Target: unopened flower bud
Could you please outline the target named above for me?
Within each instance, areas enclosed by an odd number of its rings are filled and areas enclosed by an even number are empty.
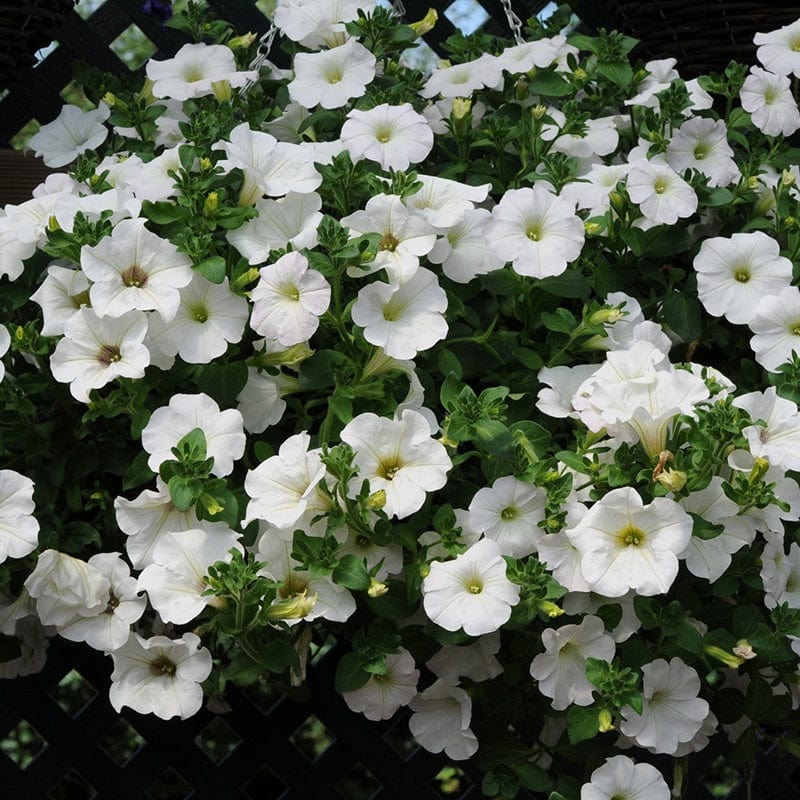
[[[754,190],[759,188],[759,180],[757,176],[754,175],[747,178],[747,185],[749,189]]]
[[[214,516],[222,512],[224,508],[214,497],[204,492],[204,493],[200,495],[200,501],[209,515]]]
[[[430,571],[430,564],[426,563],[421,564],[419,569],[421,577],[424,579],[429,575]]]
[[[666,463],[674,460],[674,455],[668,450],[662,450],[659,454],[657,463],[652,474],[652,480],[657,481],[663,470]]]
[[[703,649],[706,654],[716,659],[732,669],[737,669],[743,664],[745,659],[733,653],[716,646],[710,645],[706,645]]]
[[[611,712],[607,709],[602,709],[598,715],[598,732],[603,733],[608,732],[615,729]]]
[[[541,600],[536,603],[537,609],[545,614],[550,618],[555,618],[565,613],[563,609],[551,601],[547,600]]]
[[[301,619],[307,616],[313,609],[316,603],[318,596],[316,593],[310,596],[307,595],[307,589],[302,592],[281,600],[268,608],[264,612],[264,617],[268,620],[276,620]]]
[[[788,216],[784,218],[784,225],[789,228],[792,228],[796,226],[797,222],[796,218],[792,216]]]
[[[219,81],[212,81],[211,86],[216,99],[220,102],[226,102],[231,100],[232,96],[232,91],[230,83],[227,79],[224,79]]]
[[[592,236],[596,235],[602,231],[603,227],[600,223],[594,222],[584,221],[584,227],[586,235]]]
[[[613,307],[604,307],[596,311],[589,315],[587,322],[589,325],[593,325],[610,323],[614,323],[621,319],[623,315],[621,309]]]
[[[206,197],[204,203],[203,212],[204,216],[211,216],[217,211],[219,204],[219,194],[215,191],[211,191]]]
[[[380,489],[369,495],[365,502],[365,507],[370,510],[379,510],[385,507],[387,499],[386,491],[384,489]]]
[[[155,101],[156,99],[152,92],[152,88],[154,84],[152,79],[146,78],[142,87],[139,93],[139,98],[144,100],[149,105]]]
[[[781,185],[786,188],[790,187],[796,183],[796,177],[792,171],[788,169],[783,169],[781,176]]]
[[[214,165],[209,157],[204,157],[199,160],[199,166],[202,172],[206,172],[210,171]]]
[[[260,273],[258,269],[254,267],[252,267],[238,276],[232,283],[231,286],[234,290],[239,289],[256,280],[260,277]]]
[[[542,104],[536,104],[531,109],[531,116],[537,120],[541,120],[545,115],[547,111],[547,107]]]
[[[234,37],[227,42],[227,46],[233,50],[247,48],[255,42],[257,38],[257,34],[253,32],[249,32],[240,36]]]
[[[659,474],[655,479],[655,481],[666,487],[670,492],[678,492],[685,487],[687,476],[685,472],[678,470],[667,469]]]
[[[310,357],[314,352],[309,346],[307,342],[303,342],[292,346],[283,351],[259,353],[252,358],[251,362],[255,366],[267,367],[268,366],[295,366]]]
[[[733,649],[733,653],[737,656],[745,660],[750,660],[756,657],[757,654],[750,643],[744,639],[740,639]]]
[[[14,334],[15,339],[19,342],[24,341],[25,337],[25,331],[23,326],[17,324]]]
[[[588,76],[586,71],[583,68],[579,67],[572,72],[574,78],[579,81],[585,81]]]
[[[410,23],[408,24],[414,31],[418,37],[423,36],[432,30],[438,20],[438,13],[434,8],[430,8],[422,19],[416,22]]]
[[[102,98],[105,103],[110,107],[114,107],[117,103],[117,99],[115,95],[111,92],[106,92]]]
[[[459,120],[466,118],[467,116],[471,114],[472,106],[472,102],[471,98],[457,97],[453,100],[452,112],[454,119]]]
[[[367,591],[368,596],[374,598],[380,597],[386,594],[389,589],[386,584],[377,580],[372,576],[370,580],[370,585]]]
[[[625,208],[625,200],[622,194],[615,190],[609,193],[609,198],[611,206],[617,214],[622,214]]]
[[[754,462],[747,480],[751,485],[760,481],[764,476],[770,467],[769,461],[762,457],[757,457]]]
[[[49,231],[54,232],[62,229],[55,215],[51,215],[48,220],[47,227]]]

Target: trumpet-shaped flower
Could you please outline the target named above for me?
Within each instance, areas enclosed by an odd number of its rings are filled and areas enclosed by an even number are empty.
[[[31,299],[41,307],[43,316],[42,335],[49,336],[63,336],[65,323],[83,305],[89,305],[89,282],[82,270],[68,268],[54,264],[48,267],[47,276],[38,289],[31,295]],[[3,245],[0,240],[0,252]]]
[[[777,395],[776,387],[772,386],[762,392],[753,392],[734,398],[733,405],[747,411],[752,421],[764,421],[743,427],[742,433],[747,438],[751,454],[756,457],[766,458],[772,465],[780,467],[785,470],[800,470],[800,413],[795,403]]]
[[[244,488],[250,499],[245,518],[245,524],[254,519],[262,519],[280,528],[289,528],[302,516],[317,485],[324,477],[326,471],[320,457],[320,450],[316,448],[309,451],[310,435],[304,432],[288,437],[280,447],[278,454],[267,459],[246,474]]]
[[[692,534],[693,523],[691,517],[675,502],[666,498],[656,498],[646,507],[637,492],[628,486],[610,492],[597,502],[577,524],[565,532],[581,555],[581,570],[592,591],[610,597],[620,597],[632,588],[644,596],[666,593],[677,576],[679,564],[677,556],[685,550]]]
[[[747,323],[754,334],[750,341],[750,345],[755,355],[755,359],[764,369],[775,373],[781,365],[791,361],[793,354],[800,353],[800,290],[795,286],[787,286],[774,293],[765,295],[756,306],[753,315]]]
[[[8,558],[22,558],[35,550],[38,544],[39,523],[33,515],[35,508],[33,497],[34,482],[30,479],[13,470],[4,469],[0,471],[0,564]]]
[[[775,74],[784,76],[792,74],[796,77],[800,77],[800,19],[776,30],[764,33],[760,32],[755,34],[753,41],[758,47],[756,54],[757,59],[766,69]]]
[[[529,673],[538,681],[539,692],[552,699],[552,707],[556,710],[564,710],[571,705],[588,706],[594,702],[593,692],[597,689],[586,677],[586,658],[591,657],[610,662],[613,658],[616,646],[611,636],[605,633],[603,621],[597,616],[586,615],[579,625],[564,625],[557,629],[545,629],[542,633],[542,641],[546,651],[537,655],[532,662]]]
[[[376,58],[368,49],[354,39],[350,39],[343,44],[326,50],[313,53],[297,53],[294,59],[295,78],[288,85],[290,98],[309,110],[320,104],[325,109],[339,108],[345,105],[349,100],[363,95],[367,86],[374,79],[376,72]]]
[[[727,130],[724,120],[715,120],[699,117],[692,117],[682,124],[671,140],[667,148],[667,159],[669,166],[679,174],[690,168],[697,170],[709,178],[708,185],[714,187],[725,186],[739,179],[740,171],[733,158],[733,152],[727,141]]]
[[[51,358],[51,370],[56,380],[70,384],[70,392],[78,401],[89,403],[89,391],[103,387],[117,377],[141,378],[150,362],[150,352],[143,342],[148,328],[145,314],[140,311],[130,311],[118,317],[98,317],[92,309],[81,307],[64,325],[64,338],[59,341]]]
[[[470,636],[478,636],[496,631],[510,619],[512,607],[519,602],[520,588],[506,577],[506,564],[499,546],[490,539],[481,539],[452,561],[435,561],[430,564],[430,570],[422,585],[424,610],[432,622],[447,630],[454,631],[461,629]]]
[[[142,432],[141,439],[144,450],[149,453],[148,466],[156,473],[164,461],[173,458],[172,450],[184,436],[199,427],[204,433],[207,449],[207,457],[215,459],[211,471],[215,476],[223,477],[233,471],[233,462],[243,456],[246,441],[241,414],[234,409],[220,410],[216,402],[205,393],[195,395],[177,394],[170,399],[168,406],[162,406],[154,411],[147,425]]]
[[[69,164],[87,150],[94,150],[106,140],[109,131],[104,124],[112,112],[106,103],[101,102],[95,110],[85,111],[74,105],[64,105],[56,119],[40,128],[28,141],[28,147],[34,149],[37,156],[42,156],[47,167],[56,168]]]
[[[380,164],[383,169],[407,170],[410,164],[422,161],[427,157],[433,146],[433,133],[426,119],[408,103],[397,106],[384,103],[367,110],[352,109],[348,114],[340,135],[342,143],[354,159],[362,157]]]
[[[372,283],[359,290],[357,299],[351,310],[353,322],[364,329],[364,338],[372,344],[380,346],[387,355],[401,360],[413,358],[419,351],[427,350],[447,335],[448,327],[444,314],[447,308],[447,295],[439,285],[435,274],[424,268],[419,268],[408,280],[398,286],[379,282]]]
[[[761,131],[769,136],[789,136],[800,128],[800,112],[791,90],[791,81],[784,75],[776,75],[753,65],[739,92],[742,108],[750,113],[753,124]]]
[[[415,664],[413,656],[404,648],[400,648],[398,653],[386,655],[386,672],[379,675],[373,674],[364,686],[356,690],[343,693],[343,698],[351,711],[363,713],[366,718],[374,721],[388,719],[401,707],[408,705],[417,694],[417,685],[420,673]]]
[[[469,525],[500,545],[502,554],[515,558],[522,558],[535,552],[538,540],[543,533],[538,524],[545,518],[546,493],[543,489],[521,481],[512,476],[505,476],[496,480],[491,487],[481,488],[474,496],[469,507]]]
[[[229,343],[239,342],[244,332],[248,316],[248,304],[244,298],[233,293],[226,278],[219,284],[213,283],[200,274],[195,272],[190,283],[181,290],[178,307],[174,318],[167,322],[153,316],[149,319],[148,342],[166,356],[173,357],[177,354],[187,363],[200,364],[209,363],[226,352]]]
[[[317,271],[309,268],[307,258],[299,252],[290,252],[281,257],[275,263],[260,269],[260,281],[252,291],[251,296],[254,305],[250,322],[252,328],[261,335],[275,340],[286,347],[306,341],[317,331],[320,316],[329,308],[331,288],[326,279]]]
[[[647,220],[654,224],[675,224],[679,218],[687,218],[694,214],[698,206],[698,198],[692,187],[668,166],[651,162],[638,162],[631,168],[627,180],[628,193],[632,202],[636,203]]]
[[[350,489],[356,493],[365,479],[369,480],[371,491],[385,490],[386,502],[383,510],[391,517],[404,518],[419,510],[425,502],[426,493],[443,487],[452,464],[444,446],[432,438],[430,425],[422,413],[406,408],[398,420],[392,420],[369,413],[360,414],[345,426],[341,433],[341,439],[355,450],[354,465],[360,469]]]
[[[242,87],[247,81],[258,77],[257,71],[237,71],[233,51],[226,45],[198,43],[189,43],[182,46],[173,58],[158,61],[153,59],[148,62],[146,68],[147,77],[152,81],[152,93],[156,97],[182,101],[211,94],[220,94],[223,98],[226,90],[222,82],[227,82],[227,91],[232,87]]]
[[[625,706],[620,710],[624,719],[620,726],[621,732],[642,747],[652,748],[655,753],[674,754],[681,743],[689,742],[701,728],[709,712],[709,703],[698,696],[701,686],[698,673],[675,656],[669,663],[663,659],[657,659],[642,666],[643,682],[643,709],[640,715],[629,706]]]
[[[200,637],[192,633],[185,633],[180,639],[172,640],[165,636],[154,636],[148,639],[132,633],[124,646],[111,653],[114,665],[109,696],[112,705],[118,713],[126,706],[141,714],[152,713],[165,720],[175,716],[185,719],[200,711],[203,700],[202,682],[212,673],[212,658],[210,652],[201,645]]]
[[[704,240],[693,263],[697,276],[698,296],[705,309],[714,316],[723,316],[731,322],[738,324],[748,324],[754,319],[757,306],[762,299],[779,294],[790,285],[792,277],[792,262],[780,255],[780,244],[774,239],[759,230],[747,233],[734,233],[729,238],[715,237]]]
[[[287,38],[302,44],[310,49],[318,49],[323,45],[332,46],[341,42],[346,36],[344,23],[356,20],[358,9],[369,13],[375,6],[375,0],[281,0],[277,3],[273,19],[276,26]]]
[[[430,752],[437,753],[444,751],[447,756],[454,760],[467,760],[478,750],[478,741],[470,727],[472,708],[472,702],[465,690],[438,679],[434,684],[414,698],[410,704],[412,714],[409,720],[409,729],[420,745]]]
[[[592,772],[589,782],[581,787],[580,800],[670,800],[670,790],[660,772],[649,763],[637,764],[626,756],[620,755],[606,759],[603,765]]]
[[[92,307],[98,316],[119,317],[131,310],[156,310],[166,322],[175,317],[180,300],[180,289],[188,285],[192,278],[191,260],[168,241],[147,230],[144,219],[125,219],[116,224],[111,235],[101,240],[96,246],[83,248],[81,254],[81,269],[93,283],[89,291]]]
[[[584,242],[584,224],[576,214],[573,204],[551,193],[539,184],[533,187],[507,190],[501,200],[492,211],[492,222],[486,230],[486,238],[490,245],[504,260],[512,262],[513,269],[521,275],[539,278],[555,276],[564,272],[568,263],[576,259],[580,253]]]

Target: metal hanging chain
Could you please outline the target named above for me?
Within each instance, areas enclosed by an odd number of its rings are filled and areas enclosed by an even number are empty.
[[[400,19],[404,17],[406,13],[406,10],[402,1],[403,0],[393,0],[392,5],[390,11],[390,16],[396,19]]]
[[[263,35],[260,37],[255,56],[249,66],[249,70],[259,72],[269,54],[278,29],[271,20],[270,25]],[[244,85],[240,91],[241,95],[246,95],[249,91],[258,81],[258,76],[254,79],[249,79]]]
[[[523,24],[520,18],[514,11],[511,4],[511,0],[501,0],[502,5],[510,28],[514,39],[517,45],[522,45],[525,41],[522,32],[523,28]]]

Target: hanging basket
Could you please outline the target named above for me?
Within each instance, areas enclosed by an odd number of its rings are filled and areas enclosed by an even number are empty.
[[[689,78],[710,72],[722,72],[731,60],[753,63],[755,59],[754,34],[770,31],[795,21],[800,15],[800,3],[784,0],[767,4],[756,0],[718,0],[702,3],[679,0],[600,0],[579,0],[575,5],[578,14],[591,26],[618,30],[641,41],[640,55],[645,60],[677,57],[680,74]]]
[[[36,62],[35,52],[40,48],[47,45],[54,39],[64,15],[75,6],[75,0],[10,0],[0,1],[0,39],[5,44],[0,53],[0,87],[6,85],[20,67],[31,66]]]

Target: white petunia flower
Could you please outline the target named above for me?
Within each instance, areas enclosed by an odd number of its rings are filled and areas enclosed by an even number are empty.
[[[437,753],[444,751],[449,758],[455,760],[467,760],[478,750],[478,742],[470,727],[472,708],[472,702],[468,694],[463,689],[448,684],[438,679],[434,684],[414,698],[409,705],[413,713],[408,722],[411,733],[421,746],[430,752]]]
[[[249,80],[258,78],[258,71],[237,71],[233,52],[228,46],[217,44],[189,43],[182,46],[173,58],[158,61],[154,59],[149,60],[146,66],[147,77],[153,82],[151,90],[153,95],[158,98],[168,98],[181,101],[213,94],[224,100],[231,87],[240,88]]]
[[[366,14],[375,8],[375,0],[278,0],[273,19],[275,26],[288,38],[310,49],[319,49],[322,45],[331,46],[341,43],[347,35],[343,24],[357,19],[358,11],[363,10]]]
[[[631,201],[638,205],[645,218],[654,224],[675,224],[679,218],[691,217],[698,208],[698,198],[692,187],[668,166],[654,163],[651,161],[638,163],[632,166],[627,179],[627,189]]]
[[[554,418],[578,418],[578,412],[573,408],[572,399],[580,387],[598,371],[598,365],[577,365],[573,367],[561,366],[550,368],[545,367],[540,370],[537,377],[539,382],[546,386],[538,391],[536,407],[543,413]]]
[[[617,164],[611,165],[593,164],[590,170],[579,179],[571,182],[564,186],[561,193],[561,197],[570,202],[575,203],[578,209],[588,209],[588,217],[602,216],[610,209],[610,195],[620,181],[624,182],[630,170],[630,164]]]
[[[478,636],[496,631],[509,620],[513,606],[519,602],[520,588],[506,577],[506,561],[498,544],[488,539],[481,539],[452,561],[433,561],[422,585],[424,609],[430,620],[446,630],[455,631],[461,629],[470,636]]]
[[[70,383],[71,395],[81,402],[88,403],[90,390],[101,388],[117,377],[141,378],[150,362],[150,353],[144,342],[147,329],[147,318],[142,311],[130,311],[119,317],[98,317],[92,309],[82,307],[64,324],[64,338],[59,341],[50,361],[53,377],[61,383]]]
[[[540,692],[553,700],[552,707],[556,710],[566,710],[570,705],[587,706],[594,702],[593,692],[597,689],[586,677],[586,658],[591,657],[611,662],[615,652],[615,641],[605,632],[603,622],[599,617],[586,615],[579,625],[564,625],[557,629],[545,629],[541,636],[546,651],[534,657],[530,667],[530,675],[537,680]]]
[[[787,75],[792,74],[796,77],[800,77],[800,19],[779,29],[764,33],[759,32],[755,34],[753,41],[758,47],[756,54],[757,59],[767,70],[778,75]]]
[[[171,357],[178,355],[187,363],[198,364],[209,363],[226,352],[229,343],[240,342],[245,329],[249,311],[247,301],[230,290],[228,279],[224,278],[221,284],[213,283],[200,274],[195,272],[190,283],[180,290],[179,304],[174,318],[166,322],[152,315],[149,320],[148,342],[165,355]]]
[[[692,534],[693,523],[691,517],[675,502],[666,498],[656,498],[646,507],[639,494],[629,486],[613,490],[599,500],[575,526],[567,530],[566,534],[581,554],[581,570],[592,591],[611,597],[618,597],[633,589],[645,596],[666,593],[677,576],[679,563],[677,555],[685,550]]]
[[[285,142],[279,142],[269,134],[251,129],[248,123],[244,121],[230,132],[228,140],[222,140],[212,145],[212,149],[223,151],[227,157],[216,163],[227,173],[238,167],[245,174],[239,200],[239,205],[252,205],[265,195],[278,198],[292,192],[303,194],[314,192],[323,180],[314,165],[313,154],[299,145]]]
[[[348,227],[353,237],[368,233],[380,233],[382,237],[376,257],[367,270],[351,268],[348,272],[352,277],[359,277],[385,268],[392,284],[400,284],[410,279],[419,267],[419,259],[430,252],[436,241],[435,231],[428,223],[417,215],[412,215],[396,195],[379,194],[371,197],[362,211],[357,211],[341,220],[342,225]]]
[[[733,157],[733,151],[727,141],[727,130],[724,120],[715,120],[699,117],[692,117],[682,124],[669,143],[666,154],[669,166],[679,174],[690,168],[697,170],[709,178],[708,185],[712,187],[726,186],[740,178],[740,171]]]
[[[379,675],[373,674],[364,686],[356,690],[344,692],[342,696],[351,711],[364,714],[366,718],[375,721],[389,719],[400,707],[407,706],[417,694],[417,684],[421,673],[416,668],[413,656],[405,648],[401,648],[397,654],[386,654],[386,673]]]
[[[655,95],[668,88],[675,79],[679,78],[679,74],[674,68],[678,61],[674,58],[649,61],[644,65],[648,75],[637,85],[637,95],[625,101],[625,105],[635,106],[640,105],[659,109],[659,100]]]
[[[130,568],[118,553],[99,553],[88,559],[88,565],[97,570],[109,580],[110,585],[106,608],[100,613],[87,617],[79,613],[74,619],[59,627],[58,632],[61,636],[71,641],[85,642],[92,648],[106,652],[117,650],[126,643],[130,634],[130,626],[141,618],[147,605],[147,599],[138,593],[137,582],[130,574]]]
[[[48,267],[47,276],[40,286],[31,296],[31,300],[40,305],[44,321],[41,332],[45,336],[63,336],[65,323],[83,305],[89,305],[89,282],[82,270],[63,267],[53,263]]]
[[[355,160],[362,157],[380,164],[382,169],[407,170],[410,164],[419,163],[427,157],[433,146],[433,133],[426,119],[408,103],[397,106],[384,103],[367,110],[354,109],[349,112],[340,134],[341,142]]]
[[[467,283],[480,275],[501,269],[506,264],[504,260],[487,241],[486,230],[491,221],[491,212],[482,208],[466,210],[461,221],[452,224],[444,237],[437,239],[436,243],[428,255],[428,260],[434,264],[441,264],[443,273],[451,280],[458,283]]]
[[[349,39],[345,43],[327,50],[311,53],[297,53],[294,58],[295,78],[287,85],[291,99],[306,108],[311,109],[318,105],[326,109],[340,108],[346,104],[349,100],[363,95],[367,86],[376,76],[376,58],[368,49],[354,39]]]
[[[95,110],[85,111],[74,105],[68,104],[64,105],[56,119],[43,126],[29,139],[27,146],[35,150],[37,156],[42,156],[47,167],[56,168],[69,164],[84,152],[98,148],[106,139],[109,131],[103,123],[107,120],[111,112],[109,106],[101,101]]]
[[[360,469],[351,486],[351,491],[358,492],[364,479],[369,480],[371,492],[386,490],[385,514],[402,519],[419,510],[425,502],[427,492],[443,488],[452,464],[444,446],[432,438],[430,425],[422,413],[406,408],[398,420],[392,420],[369,413],[360,414],[345,426],[341,433],[341,440],[355,449],[354,465]]]
[[[307,341],[316,331],[319,325],[319,317],[326,312],[330,303],[331,287],[322,274],[308,267],[308,259],[302,253],[290,252],[281,257],[276,262],[261,269],[259,282],[251,292],[253,307],[250,324],[257,333],[268,338],[277,340],[281,345],[288,346]]]
[[[251,499],[247,507],[244,525],[255,519],[262,519],[279,528],[287,528],[295,524],[304,513],[318,483],[323,480],[326,471],[320,457],[321,450],[317,447],[309,451],[310,437],[308,433],[303,432],[289,437],[281,444],[278,454],[267,459],[247,473],[244,484],[245,491]]]
[[[237,397],[237,407],[242,415],[245,429],[251,433],[261,433],[269,427],[278,423],[283,416],[287,405],[281,394],[282,389],[281,376],[275,376],[260,372],[254,367],[249,366],[247,382]]]
[[[499,545],[503,555],[515,558],[523,558],[535,552],[538,540],[543,533],[539,525],[546,515],[545,507],[547,498],[545,490],[528,483],[523,482],[512,476],[506,476],[497,479],[491,486],[480,489],[474,496],[469,506],[469,524]]]
[[[152,713],[161,719],[169,719],[175,716],[185,719],[200,711],[203,700],[202,682],[212,673],[212,658],[210,652],[201,645],[200,637],[192,633],[185,633],[180,639],[172,640],[165,636],[156,636],[146,639],[133,632],[124,646],[111,653],[114,665],[109,693],[110,703],[119,714],[124,706],[143,714]]]
[[[439,678],[455,686],[464,677],[476,682],[489,680],[503,673],[504,667],[495,656],[499,652],[501,645],[500,631],[495,631],[478,638],[466,645],[454,646],[444,646],[426,662],[426,666]]]
[[[643,710],[640,716],[628,705],[621,709],[623,720],[619,730],[641,747],[652,748],[654,752],[673,755],[681,743],[690,742],[702,726],[709,713],[709,703],[698,696],[701,686],[698,673],[675,656],[669,663],[663,659],[657,659],[642,666],[643,682]]]
[[[216,530],[210,533],[200,529],[190,529],[178,532],[169,532],[160,538],[153,550],[153,562],[144,568],[138,578],[138,588],[147,592],[151,604],[163,621],[180,625],[193,621],[208,605],[219,606],[223,601],[220,597],[205,594],[209,587],[205,579],[211,564],[221,561],[229,564],[232,559],[231,549],[235,549],[241,553],[243,549],[239,541],[241,535],[229,529],[224,531]]]
[[[92,308],[98,316],[119,317],[132,310],[156,310],[165,322],[174,319],[180,300],[180,290],[192,280],[191,260],[170,242],[147,230],[144,219],[125,219],[116,224],[110,236],[103,238],[95,247],[84,247],[81,252],[81,269],[93,283],[89,292]]]
[[[761,556],[762,566],[760,573],[765,593],[764,603],[767,608],[772,609],[781,604],[786,603],[792,608],[797,608],[800,603],[800,545],[796,542],[790,543],[788,555],[785,550],[785,543],[783,534],[769,532],[765,534],[766,544]]]
[[[241,414],[234,409],[220,410],[216,402],[205,393],[195,394],[174,394],[167,405],[155,410],[141,435],[142,446],[150,455],[148,462],[150,469],[157,473],[163,462],[174,458],[172,450],[185,435],[198,428],[203,431],[207,447],[207,457],[215,459],[210,473],[220,478],[232,473],[234,461],[242,457],[246,442]]]
[[[477,90],[489,86],[495,86],[500,81],[502,68],[495,59],[486,55],[477,59],[459,64],[437,68],[431,74],[420,93],[421,97],[432,98],[439,96],[445,98],[468,97]]]
[[[733,399],[733,405],[746,411],[754,423],[760,420],[764,422],[743,427],[742,433],[747,438],[750,451],[753,456],[767,459],[771,464],[785,470],[800,470],[800,413],[796,404],[792,401],[779,396],[775,387],[771,386],[762,392],[751,392]]]
[[[777,295],[790,285],[792,277],[792,262],[780,255],[780,244],[761,230],[747,233],[734,233],[729,238],[715,237],[704,240],[693,263],[697,276],[698,296],[706,311],[714,316],[723,316],[731,322],[738,324],[749,324],[754,318],[759,302],[769,296]]]
[[[789,136],[800,128],[800,112],[791,90],[791,81],[784,75],[776,75],[753,65],[739,92],[742,108],[750,113],[753,124],[761,131],[769,136]]]
[[[5,215],[4,210],[0,208],[0,277],[7,276],[10,281],[16,281],[24,272],[24,261],[31,257],[37,250],[37,241],[23,241],[18,238],[18,230],[12,219]],[[34,235],[34,239],[39,237]]]
[[[43,624],[59,626],[69,623],[77,615],[87,617],[99,615],[108,605],[110,581],[100,570],[84,561],[51,549],[39,553],[35,569],[28,576],[24,583],[27,592],[35,601],[37,615]]]
[[[226,232],[226,238],[253,266],[267,261],[271,250],[286,249],[290,243],[297,251],[304,248],[313,249],[318,243],[317,228],[322,220],[321,206],[323,201],[317,192],[302,193],[291,192],[276,200],[263,198],[256,202],[257,217],[247,221],[241,228]]]
[[[764,369],[776,373],[781,365],[791,361],[793,354],[800,353],[800,290],[795,286],[787,286],[772,294],[765,294],[755,307],[755,311],[747,323],[754,334],[750,341],[750,345],[755,355],[755,359]]]
[[[592,772],[589,782],[581,787],[580,800],[670,800],[670,790],[660,772],[649,763],[637,764],[626,756],[620,755],[606,759],[603,765]]]
[[[411,359],[419,352],[430,348],[447,335],[448,327],[444,314],[447,308],[447,295],[439,285],[435,274],[424,268],[418,268],[409,279],[397,286],[376,281],[359,290],[357,299],[351,310],[353,322],[364,329],[364,338],[372,344],[380,346],[388,356],[402,360]]]
[[[492,221],[487,228],[486,237],[488,242],[501,258],[512,263],[513,269],[520,275],[541,278],[559,275],[565,271],[568,263],[575,260],[580,253],[584,242],[584,222],[576,215],[573,204],[551,193],[539,183],[532,188],[512,189],[506,191],[501,200],[492,210]]]
[[[22,558],[35,550],[38,544],[39,523],[33,515],[35,508],[33,497],[34,484],[31,479],[13,470],[4,469],[0,471],[0,564],[8,558]]]
[[[421,184],[420,190],[402,200],[409,211],[418,214],[436,229],[448,233],[452,227],[463,221],[466,215],[473,211],[476,203],[481,203],[486,200],[490,187],[489,183],[476,186],[472,186],[448,179],[429,175],[418,175],[417,179]]]

